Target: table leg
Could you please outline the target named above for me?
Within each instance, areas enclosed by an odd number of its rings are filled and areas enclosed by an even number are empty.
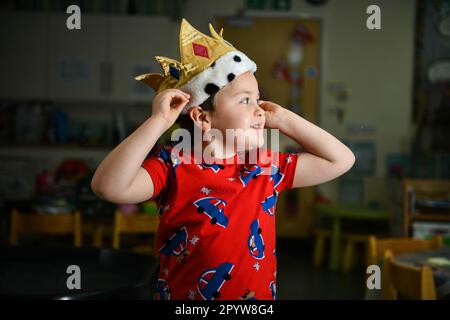
[[[333,217],[333,222],[331,238],[330,258],[329,261],[329,269],[332,271],[336,271],[339,269],[340,259],[340,253],[341,231],[341,223],[340,219],[335,217],[334,219]]]

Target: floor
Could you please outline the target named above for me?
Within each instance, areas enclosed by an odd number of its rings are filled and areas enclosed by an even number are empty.
[[[348,273],[334,272],[329,271],[326,263],[320,268],[313,267],[312,262],[313,240],[293,240],[277,239],[277,255],[278,259],[277,282],[277,299],[282,300],[311,299],[355,299],[357,300],[364,299],[366,278],[363,265],[354,270]]]
[[[277,248],[278,265],[277,278],[277,298],[282,300],[289,299],[364,299],[365,289],[365,278],[364,268],[361,266],[348,273],[336,272],[332,272],[328,270],[326,265],[320,268],[314,268],[312,264],[312,243],[307,241],[298,242],[286,241],[278,241]]]

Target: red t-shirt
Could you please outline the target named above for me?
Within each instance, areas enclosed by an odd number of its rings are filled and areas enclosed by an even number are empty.
[[[294,153],[279,153],[278,162],[267,163],[267,158],[258,158],[256,164],[236,164],[239,155],[235,155],[233,164],[214,165],[198,164],[187,164],[183,156],[176,156],[168,145],[157,148],[154,155],[145,160],[143,166],[151,176],[154,186],[153,199],[157,200],[160,217],[160,222],[156,238],[156,245],[159,252],[160,266],[155,299],[225,299],[229,300],[246,299],[276,299],[275,207],[278,195],[282,190],[291,189],[298,155]],[[269,149],[267,155],[272,155]]]

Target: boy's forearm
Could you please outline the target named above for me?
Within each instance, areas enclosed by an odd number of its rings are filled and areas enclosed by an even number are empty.
[[[166,123],[162,120],[153,116],[148,119],[137,129],[129,136],[120,143],[101,163],[98,167],[93,177],[92,183],[93,189],[105,188],[113,185],[115,190],[125,190],[133,180],[136,175],[139,168],[144,160],[162,134],[168,129]]]
[[[344,144],[332,135],[319,127],[301,117],[289,110],[284,109],[280,116],[279,127],[280,131],[294,140],[308,152],[334,163],[351,160],[354,156],[351,150]]]

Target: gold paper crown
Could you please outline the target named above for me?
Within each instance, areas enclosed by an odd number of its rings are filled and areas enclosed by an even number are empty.
[[[206,35],[198,31],[183,18],[181,24],[179,38],[179,42],[181,62],[166,57],[158,56],[154,56],[162,68],[164,74],[152,73],[143,74],[134,78],[137,80],[142,81],[154,89],[157,93],[169,88],[178,88],[189,82],[193,78],[210,66],[215,60],[227,53],[236,50],[233,46],[222,37],[223,31],[222,28],[219,35],[210,23],[209,27],[212,37]]]

